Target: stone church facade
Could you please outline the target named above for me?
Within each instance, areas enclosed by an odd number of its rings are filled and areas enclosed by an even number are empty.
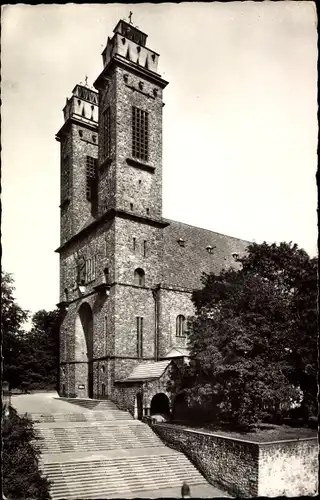
[[[60,247],[56,250],[60,256],[60,307],[62,314],[60,333],[60,395],[72,397],[108,398],[140,417],[152,411],[152,401],[157,394],[166,394],[165,384],[173,358],[187,358],[187,320],[194,312],[191,297],[193,290],[201,287],[200,279],[203,272],[217,272],[235,261],[235,255],[243,255],[248,242],[171,220],[162,218],[162,125],[163,93],[167,83],[157,72],[159,55],[147,47],[147,35],[124,21],[119,21],[102,54],[103,70],[94,83],[95,91],[83,85],[76,85],[64,108],[64,124],[57,134],[61,152],[61,224]]]

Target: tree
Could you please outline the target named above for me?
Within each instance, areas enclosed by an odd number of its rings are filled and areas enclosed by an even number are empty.
[[[244,426],[264,418],[270,413],[289,405],[297,396],[296,388],[300,387],[304,394],[304,404],[307,414],[314,410],[316,403],[317,343],[317,271],[316,259],[311,259],[305,251],[290,243],[272,244],[249,244],[246,256],[238,259],[239,268],[224,270],[218,275],[203,275],[204,288],[193,293],[196,314],[192,322],[190,337],[191,359],[190,366],[184,368],[174,382],[175,391],[184,389],[193,403],[205,406],[220,420]]]
[[[8,381],[11,388],[30,389],[51,389],[56,388],[58,375],[59,337],[59,323],[60,315],[58,310],[49,311],[41,310],[34,314],[32,318],[32,327],[29,333],[22,330],[22,325],[29,315],[16,302],[13,295],[14,289],[12,276],[7,273],[2,273],[2,307],[1,324],[3,335],[2,355],[4,368],[3,375],[4,380]]]
[[[49,489],[50,483],[40,472],[38,465],[40,453],[37,447],[34,443],[36,439],[32,423],[27,417],[20,417],[14,409],[10,408],[9,416],[5,416],[2,410],[2,465],[3,491],[6,497],[11,500],[30,499],[50,499]]]
[[[29,389],[53,389],[57,387],[59,352],[59,326],[60,314],[59,310],[48,311],[44,310],[40,310],[32,317],[32,326],[31,330],[26,338],[27,347],[24,351],[23,360],[23,366],[25,371],[25,375]]]
[[[1,321],[2,343],[3,371],[3,379],[8,381],[11,387],[16,387],[22,382],[21,375],[20,360],[21,346],[24,342],[24,337],[25,333],[22,328],[23,323],[28,319],[28,311],[22,309],[17,303],[14,297],[14,281],[12,275],[2,271],[1,274]]]

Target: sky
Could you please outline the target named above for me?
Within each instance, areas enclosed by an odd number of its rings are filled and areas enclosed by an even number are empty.
[[[148,35],[147,46],[160,54],[159,71],[169,83],[164,92],[163,125],[163,216],[250,241],[267,242],[294,241],[312,256],[317,255],[317,191],[315,177],[317,166],[317,17],[314,3],[306,1],[256,2],[245,1],[224,3],[124,4],[6,5],[2,10],[2,268],[14,275],[18,303],[33,313],[40,309],[52,310],[59,301],[59,255],[53,251],[59,246],[60,202],[59,144],[54,136],[63,124],[62,110],[75,84],[88,80],[90,86],[102,70],[101,54],[119,19],[127,19],[131,10],[133,24]]]

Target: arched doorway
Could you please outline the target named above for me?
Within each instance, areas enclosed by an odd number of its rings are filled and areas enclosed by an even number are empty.
[[[141,393],[137,393],[136,396],[136,401],[137,415],[137,419],[141,420],[143,416],[143,397]]]
[[[80,307],[77,315],[75,329],[75,361],[80,362],[86,365],[87,376],[86,385],[87,385],[85,393],[89,398],[93,398],[93,316],[91,308],[88,303],[83,303]]]
[[[152,398],[151,402],[150,413],[151,415],[160,414],[167,415],[169,418],[170,414],[170,408],[169,399],[167,395],[163,393],[158,393]]]

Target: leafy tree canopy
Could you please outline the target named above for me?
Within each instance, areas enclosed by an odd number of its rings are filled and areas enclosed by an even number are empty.
[[[21,308],[16,302],[13,295],[14,291],[14,282],[12,276],[7,273],[2,273],[2,289],[1,293],[2,305],[1,323],[3,339],[2,349],[3,361],[3,379],[9,382],[11,388],[36,389],[53,389],[57,386],[59,342],[59,310],[50,311],[40,310],[32,316],[32,328],[28,333],[21,327],[28,317],[28,313]]]
[[[297,387],[303,391],[303,407],[307,415],[316,411],[317,379],[317,260],[310,258],[305,251],[290,243],[272,244],[249,244],[246,256],[237,259],[237,266],[223,271],[218,275],[203,275],[203,289],[193,292],[193,300],[196,311],[190,334],[191,362],[189,367],[185,367],[175,381],[175,391],[186,390],[192,402],[209,407],[218,419],[242,425],[247,425],[265,417],[268,413],[297,399]]]
[[[14,281],[12,275],[2,271],[1,274],[1,321],[2,343],[3,369],[3,379],[9,381],[14,387],[21,383],[19,363],[19,353],[21,346],[24,342],[24,337],[25,333],[22,327],[24,322],[28,319],[28,311],[24,310],[18,305],[14,296]]]

